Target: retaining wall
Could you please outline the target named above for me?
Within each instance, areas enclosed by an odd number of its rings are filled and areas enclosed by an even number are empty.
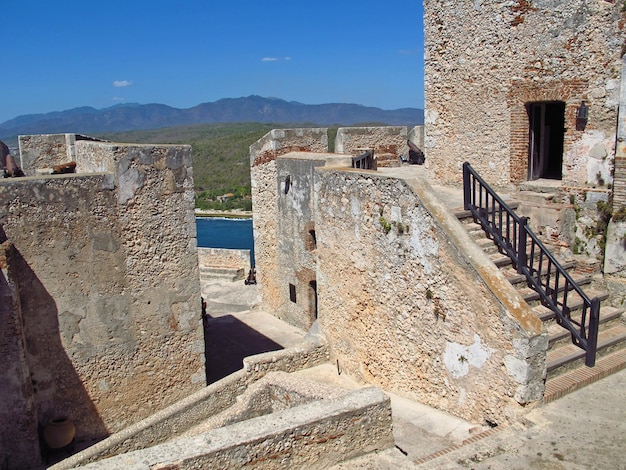
[[[319,303],[319,324],[330,343],[332,361],[337,360],[342,370],[358,379],[474,422],[500,424],[515,418],[524,404],[542,398],[547,340],[541,324],[518,294],[466,232],[459,222],[439,201],[426,181],[421,178],[407,181],[381,176],[375,172],[346,171],[320,168],[315,181]]]
[[[391,410],[389,398],[379,390],[370,388],[356,391],[334,400],[324,400],[278,412],[207,432],[196,437],[184,438],[148,449],[134,452],[85,466],[88,469],[113,469],[122,467],[130,469],[144,469],[147,465],[162,468],[188,469],[209,468],[237,469],[248,466],[256,468],[295,468],[324,469],[348,459],[393,446],[393,435],[391,431]]]
[[[66,469],[162,443],[184,432],[206,419],[230,407],[248,386],[271,371],[280,371],[291,372],[315,366],[328,361],[328,350],[324,341],[319,337],[309,336],[302,344],[297,347],[255,355],[244,359],[243,369],[224,378],[183,399],[169,407],[121,431],[52,467],[55,470]]]

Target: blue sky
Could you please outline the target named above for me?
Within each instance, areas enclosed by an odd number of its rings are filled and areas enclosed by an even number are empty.
[[[65,110],[81,106],[104,108],[120,103],[161,103],[180,108],[188,108],[204,102],[251,95],[269,96],[311,104],[342,102],[391,109],[406,107],[423,107],[423,36],[421,0],[374,1],[320,0],[313,2],[280,0],[0,0],[3,29],[0,46],[3,70],[0,80],[0,122],[22,115]]]

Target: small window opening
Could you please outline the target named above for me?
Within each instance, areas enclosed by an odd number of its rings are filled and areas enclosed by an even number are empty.
[[[316,249],[317,245],[316,235],[315,230],[310,230],[308,231],[309,239],[308,248],[310,251]]]
[[[296,291],[296,286],[292,284],[289,284],[289,295],[291,302],[295,303],[297,302]]]
[[[310,296],[309,300],[312,316],[313,314],[313,319],[318,319],[317,291],[317,284],[315,280],[309,281],[309,296]]]

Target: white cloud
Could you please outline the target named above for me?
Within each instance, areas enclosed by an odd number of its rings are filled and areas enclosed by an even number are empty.
[[[111,99],[114,101],[123,101],[126,99],[122,97],[118,97],[116,96]]]
[[[132,81],[126,80],[116,80],[113,82],[113,86],[116,87],[125,87],[130,86],[134,83]]]
[[[261,60],[261,61],[266,62],[285,61],[290,61],[291,59],[291,57],[287,56],[282,58],[272,57],[263,57]]]

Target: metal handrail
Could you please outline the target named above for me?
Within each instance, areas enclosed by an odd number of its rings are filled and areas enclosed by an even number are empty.
[[[539,294],[542,304],[555,313],[557,323],[571,333],[572,343],[586,351],[585,364],[590,367],[595,366],[600,306],[600,300],[597,296],[591,300],[528,226],[528,218],[517,215],[478,174],[466,161],[463,165],[464,209],[469,210],[482,227],[495,242],[500,250],[511,259],[519,274],[524,275],[530,288]],[[583,303],[580,321],[572,320],[567,295],[574,291]],[[559,298],[561,291],[563,295]]]
[[[352,168],[363,169],[373,169],[373,163],[372,165],[373,157],[373,152],[370,150],[366,150],[365,152],[357,156],[352,156]]]

